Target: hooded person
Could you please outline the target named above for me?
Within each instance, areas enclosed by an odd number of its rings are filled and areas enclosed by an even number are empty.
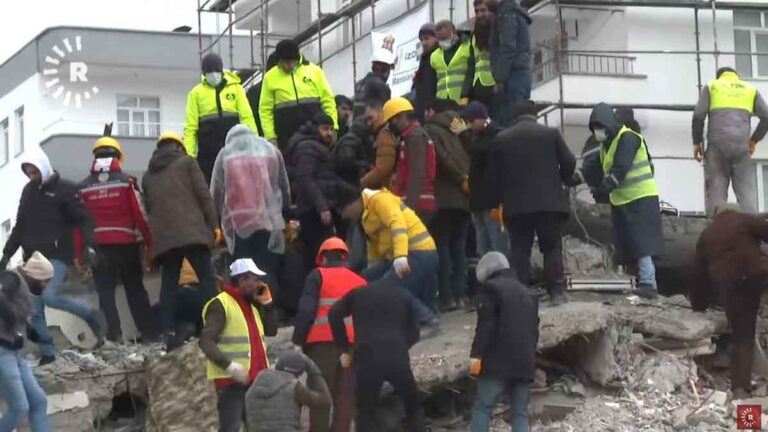
[[[278,149],[266,140],[257,136],[249,128],[238,124],[227,133],[226,144],[217,157],[214,166],[210,189],[215,208],[219,211],[223,235],[230,253],[234,259],[250,258],[270,276],[269,284],[276,288],[276,278],[280,256],[285,252],[285,243],[282,232],[285,227],[283,211],[290,206],[291,198],[288,177],[283,158]]]
[[[54,276],[54,268],[50,261],[35,250],[24,265],[9,271],[0,271],[0,391],[4,397],[7,408],[0,418],[0,430],[7,431],[14,430],[26,416],[29,420],[31,432],[47,432],[52,430],[47,415],[47,400],[45,392],[38,383],[22,351],[24,344],[24,333],[33,342],[39,342],[39,336],[29,321],[33,312],[32,296],[31,292],[42,292],[45,286]]]
[[[224,69],[221,57],[214,53],[209,53],[202,59],[201,66],[202,71],[201,80],[188,94],[184,127],[184,148],[191,157],[196,157],[206,180],[209,184],[214,162],[218,153],[223,146],[227,132],[235,125],[243,124],[250,128],[254,133],[258,133],[253,113],[240,79],[235,73]]]
[[[601,102],[592,110],[589,126],[595,139],[600,145],[600,160],[603,176],[599,186],[593,192],[598,195],[608,194],[612,210],[613,243],[615,250],[614,258],[617,264],[637,264],[639,268],[637,295],[654,298],[658,295],[653,258],[663,253],[663,241],[659,203],[659,194],[648,149],[643,136],[621,123],[610,106]]]
[[[48,331],[45,316],[45,306],[66,311],[79,317],[88,323],[99,340],[103,339],[106,328],[105,318],[101,311],[85,302],[64,296],[60,293],[68,274],[68,265],[73,262],[75,249],[73,236],[74,228],[79,228],[83,239],[83,249],[81,255],[86,257],[92,267],[96,267],[96,253],[94,249],[93,222],[82,202],[76,184],[60,178],[53,168],[46,154],[41,150],[31,152],[20,167],[30,180],[22,191],[15,224],[3,250],[3,257],[0,261],[0,270],[5,269],[11,257],[21,246],[24,261],[29,259],[34,251],[39,251],[50,260],[54,268],[54,275],[43,294],[32,297],[34,309],[32,323],[40,337],[41,364],[53,362],[55,355],[53,336]]]
[[[319,368],[310,358],[297,352],[288,351],[280,355],[274,368],[261,371],[245,395],[246,404],[246,432],[302,432],[301,416],[302,408],[306,406],[310,411],[310,417],[324,420],[313,423],[312,432],[329,432],[328,421],[332,404],[331,394]],[[306,373],[306,384],[302,383],[299,378]]]
[[[211,249],[221,237],[217,213],[203,173],[197,163],[184,151],[182,138],[176,133],[164,133],[159,138],[142,181],[149,224],[153,241],[152,248],[154,259],[162,267],[160,299],[162,328],[164,341],[168,349],[174,349],[183,342],[177,337],[175,325],[175,299],[183,258],[188,259],[199,279],[198,294],[203,302],[216,295],[216,282],[211,261]]]
[[[380,47],[373,51],[371,62],[371,71],[362,79],[356,83],[355,88],[353,113],[353,117],[357,118],[363,115],[367,104],[374,102],[384,103],[391,98],[391,91],[387,83],[391,72],[395,65],[395,54],[387,48]]]

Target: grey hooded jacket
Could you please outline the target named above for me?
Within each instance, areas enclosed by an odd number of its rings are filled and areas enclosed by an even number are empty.
[[[489,50],[493,77],[498,84],[506,81],[513,70],[525,70],[530,68],[530,32],[529,27],[532,21],[527,11],[520,6],[516,0],[501,0],[492,28],[491,33]]]

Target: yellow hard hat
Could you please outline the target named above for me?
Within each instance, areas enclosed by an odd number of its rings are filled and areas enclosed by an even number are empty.
[[[183,139],[181,135],[177,133],[173,132],[166,132],[162,134],[161,134],[158,139],[157,144],[166,140],[170,140],[178,142],[179,144],[183,146]]]
[[[119,155],[119,161],[122,163],[124,159],[124,155],[121,146],[117,140],[112,137],[108,136],[103,136],[96,141],[93,150],[94,156],[98,150],[104,148],[111,148],[117,151]]]
[[[410,101],[403,97],[399,97],[388,100],[384,105],[381,122],[385,123],[389,121],[394,117],[401,113],[408,112],[412,112],[414,108]]]

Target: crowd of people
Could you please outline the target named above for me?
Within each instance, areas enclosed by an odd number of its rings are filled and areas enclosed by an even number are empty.
[[[359,431],[376,431],[376,409],[382,384],[389,381],[404,404],[408,431],[425,431],[425,422],[407,352],[418,340],[441,333],[440,314],[459,309],[477,310],[478,322],[471,350],[470,373],[479,379],[471,430],[487,432],[495,404],[506,394],[513,432],[527,430],[527,408],[538,337],[538,298],[531,293],[530,257],[535,237],[544,258],[544,287],[553,306],[568,302],[562,247],[563,226],[571,211],[568,188],[587,182],[597,201],[611,204],[617,263],[637,267],[637,294],[653,299],[658,294],[653,258],[663,252],[658,192],[649,147],[630,113],[598,103],[589,120],[590,137],[580,169],[559,131],[537,123],[537,107],[531,100],[529,15],[515,0],[475,0],[474,31],[460,31],[449,21],[425,24],[417,31],[423,51],[410,94],[394,96],[386,83],[397,60],[385,46],[373,51],[371,70],[355,87],[353,98],[333,94],[321,68],[307,60],[293,40],[280,41],[268,60],[262,81],[245,92],[237,75],[223,68],[222,58],[210,53],[201,60],[201,81],[189,92],[184,134],[161,134],[141,182],[120,170],[126,155],[108,127],[95,144],[89,175],[77,185],[61,178],[41,152],[20,167],[30,180],[22,195],[15,224],[0,261],[3,271],[18,248],[23,249],[23,266],[0,274],[0,385],[10,409],[0,420],[0,431],[9,431],[27,414],[34,431],[48,431],[44,397],[20,354],[25,334],[40,345],[42,365],[55,361],[55,349],[45,321],[44,306],[62,309],[83,318],[99,337],[118,343],[123,338],[114,293],[119,282],[125,287],[130,311],[144,342],[161,341],[171,351],[195,335],[208,361],[207,373],[218,393],[221,431],[237,431],[244,420],[249,431],[299,431],[301,407],[311,407],[311,431],[349,431],[353,418]],[[767,110],[755,92],[724,91],[739,78],[729,69],[709,85],[710,116],[720,121],[738,115],[750,94],[761,118]],[[92,269],[100,308],[60,295],[71,264]],[[270,366],[264,337],[276,335],[280,312],[294,315],[293,349]],[[153,312],[142,278],[146,267],[160,267],[161,285],[158,313]],[[220,245],[226,250],[227,266],[216,269],[212,253]],[[694,116],[694,135],[700,138],[704,104]],[[472,283],[468,270],[468,254],[480,257]],[[759,140],[767,129],[762,122],[754,140]],[[306,385],[296,379],[306,373]]]

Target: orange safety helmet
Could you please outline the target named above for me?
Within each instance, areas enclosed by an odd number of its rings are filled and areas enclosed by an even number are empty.
[[[329,251],[342,251],[345,253],[344,260],[349,253],[349,249],[347,245],[344,240],[338,237],[331,237],[324,241],[321,245],[318,251],[315,262],[318,267],[322,265],[322,254]]]

